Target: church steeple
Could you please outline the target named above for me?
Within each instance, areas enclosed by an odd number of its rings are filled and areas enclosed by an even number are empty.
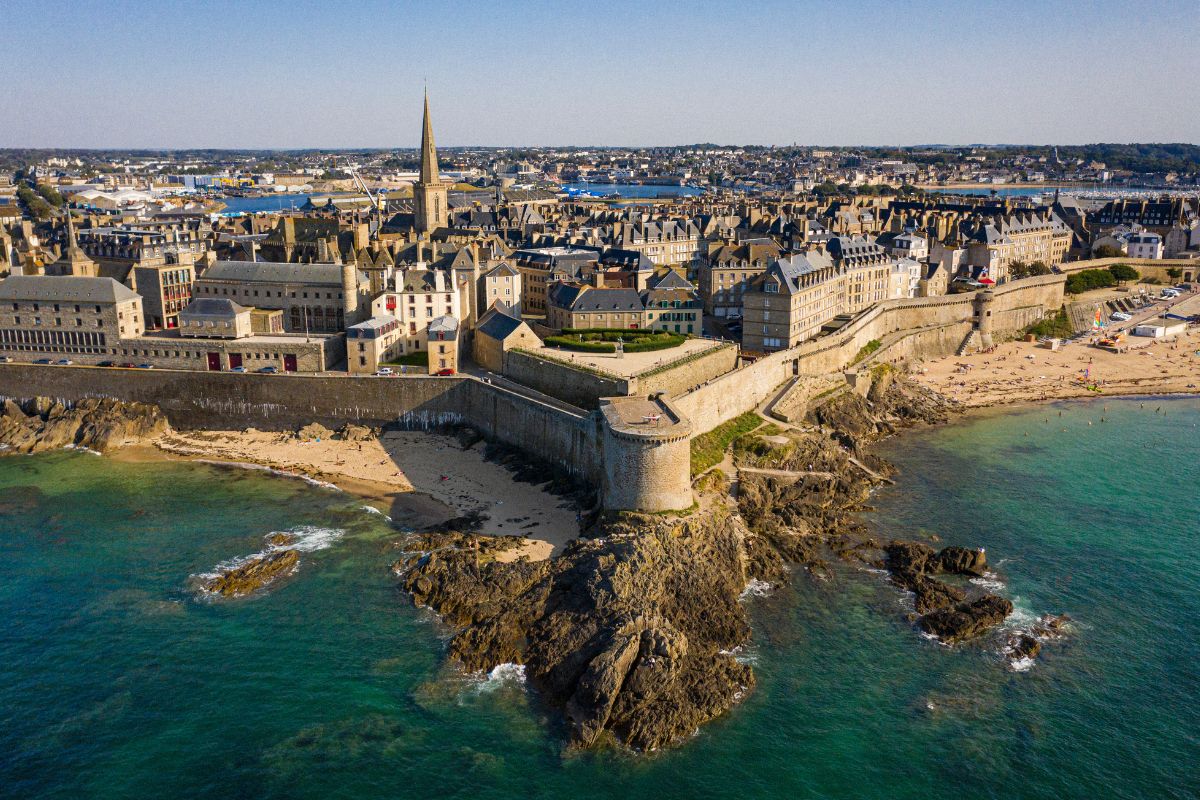
[[[423,125],[421,145],[420,182],[426,184],[438,183],[440,173],[435,143],[430,116],[428,94],[427,89],[424,98]]]
[[[413,186],[414,208],[414,228],[418,234],[428,234],[446,225],[448,216],[448,188],[440,179],[439,167],[429,111],[428,94],[426,90],[424,102],[423,127],[421,141],[421,159],[419,179]]]

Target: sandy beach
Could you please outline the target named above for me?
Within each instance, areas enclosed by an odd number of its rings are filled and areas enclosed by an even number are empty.
[[[1186,334],[1167,340],[1132,337],[1125,340],[1127,352],[1115,353],[1092,346],[1083,341],[1067,344],[1055,352],[1033,343],[1010,342],[999,345],[991,352],[960,356],[950,356],[925,362],[912,378],[967,407],[982,407],[1056,399],[1115,395],[1200,393],[1200,330],[1194,328]]]
[[[258,466],[330,484],[361,497],[400,524],[413,526],[433,524],[458,516],[478,513],[485,518],[477,531],[487,535],[525,537],[530,544],[509,552],[509,558],[544,559],[560,551],[578,532],[576,510],[571,503],[532,484],[515,481],[508,470],[484,459],[482,442],[464,450],[455,438],[435,433],[390,431],[356,441],[330,437],[302,438],[290,432],[248,431],[174,431],[155,441],[153,447],[127,448],[114,454],[126,460],[165,458]]]

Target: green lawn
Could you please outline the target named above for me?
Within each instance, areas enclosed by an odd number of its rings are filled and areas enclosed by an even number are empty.
[[[706,433],[691,440],[691,475],[695,477],[723,460],[726,451],[734,440],[756,429],[765,423],[755,412],[748,412],[720,425]]]
[[[428,351],[415,351],[400,356],[391,361],[385,363],[392,366],[412,366],[428,368]]]

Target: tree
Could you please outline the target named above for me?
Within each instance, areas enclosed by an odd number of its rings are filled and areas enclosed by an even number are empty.
[[[1026,262],[1019,260],[1015,260],[1009,263],[1009,274],[1012,279],[1020,279],[1030,276],[1030,265]]]
[[[20,203],[28,215],[38,221],[43,221],[53,216],[53,211],[49,204],[26,184],[22,184],[17,189],[17,196]]]
[[[1171,280],[1179,280],[1183,273],[1181,268],[1172,267],[1166,269],[1166,273]]]
[[[1126,264],[1115,264],[1108,267],[1108,270],[1119,283],[1124,283],[1128,281],[1136,281],[1140,276],[1137,270]]]
[[[1111,245],[1102,245],[1093,249],[1092,254],[1095,258],[1109,258],[1120,257],[1125,255],[1120,249]]]
[[[65,201],[63,197],[54,187],[47,184],[39,184],[34,185],[35,191],[51,206],[60,208],[65,205]]]
[[[1040,260],[1029,265],[1029,272],[1030,276],[1042,276],[1051,274],[1052,271],[1050,267]]]

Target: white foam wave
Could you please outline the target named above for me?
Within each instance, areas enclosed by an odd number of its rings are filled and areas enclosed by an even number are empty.
[[[995,573],[991,572],[985,572],[983,576],[969,579],[970,583],[990,592],[1002,592],[1007,588],[1007,584]]]
[[[68,444],[62,449],[73,450],[97,456],[103,455],[99,451],[76,444]]]
[[[341,492],[344,490],[332,483],[316,479],[304,474],[248,462],[227,461],[207,459],[197,459],[197,463],[203,463],[215,466],[247,469],[265,472],[276,476],[300,480],[315,487]]]
[[[390,523],[393,519],[374,506],[365,505],[360,508],[366,512],[381,516]]]
[[[507,662],[496,666],[487,673],[481,672],[471,674],[467,677],[474,683],[473,690],[477,693],[490,693],[507,686],[513,686],[524,687],[526,680],[526,669],[524,665]]]
[[[753,577],[746,585],[739,596],[740,601],[753,597],[767,597],[771,592],[774,587],[770,583]]]
[[[261,551],[225,560],[216,564],[211,571],[195,573],[189,578],[203,582],[209,581],[238,568],[253,560],[262,558],[270,554],[290,550],[301,552],[313,552],[329,548],[345,536],[345,530],[305,525],[285,531],[274,531],[266,535],[267,539],[280,535],[287,537],[285,541],[276,543],[268,542]],[[289,574],[294,574],[299,568],[299,561],[296,566]],[[201,594],[211,594],[202,589]]]
[[[758,653],[752,648],[740,645],[731,649],[724,649],[719,651],[720,654],[733,657],[736,662],[753,666],[758,663]]]
[[[1023,672],[1027,671],[1033,667],[1036,661],[1031,657],[1023,657],[1021,658],[1009,661],[1009,666],[1012,671],[1017,672]]]

